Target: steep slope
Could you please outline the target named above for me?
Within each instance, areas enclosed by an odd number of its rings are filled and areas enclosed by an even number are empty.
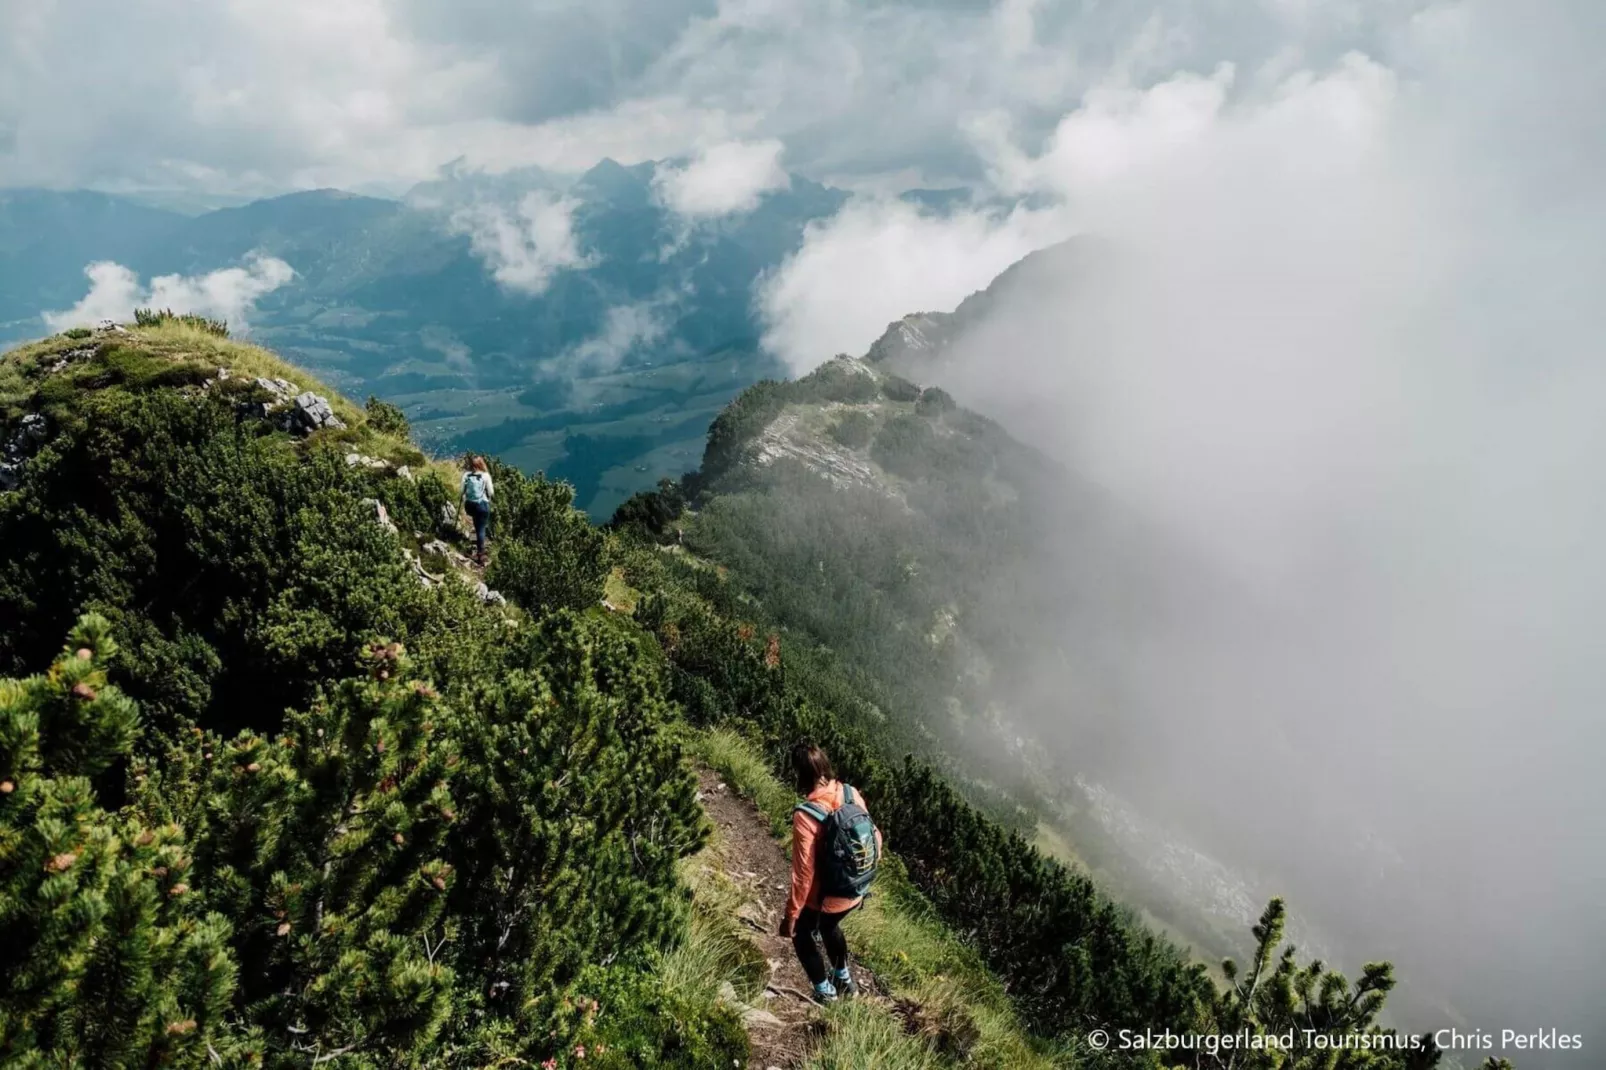
[[[655,644],[597,607],[607,570],[604,538],[570,507],[566,490],[499,467],[499,551],[486,576],[517,602],[517,610],[453,577],[435,538],[459,541],[453,472],[412,447],[395,409],[361,410],[270,355],[187,323],[50,338],[0,362],[0,427],[14,478],[0,497],[0,674],[29,679],[0,685],[0,931],[16,968],[0,1002],[0,1061],[129,1064],[475,1065],[625,1049],[586,1065],[706,1065],[746,1055],[738,1020],[713,999],[665,990],[652,965],[685,937],[685,909],[677,866],[707,835],[690,770],[679,756]],[[69,648],[51,664],[58,642],[84,614]]]
[[[196,322],[58,335],[0,360],[0,434],[10,475],[0,500],[0,675],[28,678],[0,685],[0,932],[12,951],[11,982],[0,996],[0,1062],[27,1056],[88,1063],[413,1065],[724,1066],[748,1058],[742,1016],[762,1034],[769,1014],[747,1004],[794,964],[782,957],[759,973],[737,904],[684,868],[728,861],[715,884],[733,887],[785,864],[757,815],[740,811],[748,853],[694,854],[706,836],[665,689],[666,662],[651,634],[598,607],[606,580],[622,603],[663,593],[620,591],[613,547],[570,506],[565,490],[497,465],[497,542],[487,578],[513,597],[510,606],[452,569],[462,532],[450,500],[456,471],[417,452],[396,409],[357,407],[266,351],[233,342]],[[786,991],[780,1064],[841,1065],[842,1052],[903,1051],[906,1065],[955,1066],[912,1030],[927,999],[912,988],[896,1009],[850,1009],[824,1025]],[[1008,1011],[992,1007],[990,1043],[1022,1043]],[[933,946],[910,984],[948,967],[952,953]],[[61,634],[88,611],[48,674]]]
[[[12,480],[0,497],[0,674],[0,801],[0,933],[14,965],[0,994],[0,1061],[99,1065],[712,1067],[749,1058],[742,1014],[760,980],[737,918],[686,874],[710,835],[685,747],[751,791],[773,824],[792,803],[768,771],[798,736],[817,739],[872,803],[895,853],[854,938],[895,1000],[833,1013],[804,1061],[822,1066],[1033,1066],[1061,1056],[1088,1061],[1087,1028],[1269,1033],[1320,1020],[1322,1039],[1368,1031],[1393,977],[1379,965],[1355,982],[1279,954],[1285,914],[1275,901],[1263,915],[1254,962],[1275,972],[1260,982],[1289,999],[1250,1000],[1247,988],[1214,989],[1200,968],[1071,870],[1051,862],[901,745],[906,677],[878,678],[794,631],[783,636],[745,578],[690,555],[599,532],[572,508],[569,490],[497,463],[495,548],[484,579],[507,600],[449,575],[459,529],[451,466],[422,457],[393,406],[358,408],[265,351],[223,338],[214,324],[158,320],[146,326],[59,335],[0,360],[0,434]],[[917,514],[955,465],[979,465],[1004,488],[1023,465],[983,424],[968,431],[941,397],[844,365],[791,388],[870,406],[869,387],[909,410],[870,417],[911,430],[867,455],[890,480],[863,493]],[[798,456],[756,462],[740,419],[710,440],[724,482],[784,468],[829,488]],[[1153,1066],[1147,1052],[1100,1056],[1109,1067]],[[970,497],[987,516],[1011,502],[1003,490]],[[1392,1056],[1368,1067],[1404,1070]]]

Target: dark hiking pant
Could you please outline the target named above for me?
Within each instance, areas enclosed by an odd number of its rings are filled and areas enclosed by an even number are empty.
[[[484,556],[490,517],[490,503],[469,501],[465,503],[466,510],[473,521],[475,530],[477,553]]]
[[[794,931],[793,944],[799,959],[811,982],[817,985],[827,979],[827,967],[819,947],[822,943],[832,966],[840,970],[848,967],[848,949],[846,939],[840,928],[841,922],[854,908],[838,913],[824,913],[806,906],[797,917]]]

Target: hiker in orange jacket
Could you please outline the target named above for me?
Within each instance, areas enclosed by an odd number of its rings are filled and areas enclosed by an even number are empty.
[[[805,798],[792,815],[793,840],[790,894],[781,919],[780,935],[792,938],[799,959],[812,984],[817,999],[828,1004],[840,995],[853,996],[858,991],[849,969],[847,939],[839,927],[844,917],[863,903],[863,897],[825,894],[817,860],[823,823],[820,814],[833,814],[848,801],[868,810],[861,795],[838,780],[823,749],[808,743],[798,743],[791,754],[797,789]],[[882,844],[880,829],[874,829],[875,860],[879,860]],[[832,968],[829,975],[819,946],[822,942]]]

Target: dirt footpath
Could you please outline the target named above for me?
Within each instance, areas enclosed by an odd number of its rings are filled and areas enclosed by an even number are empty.
[[[770,833],[769,822],[751,802],[734,791],[715,773],[702,768],[698,773],[702,804],[720,832],[715,853],[721,871],[745,896],[739,912],[740,921],[769,964],[769,975],[760,1005],[745,1015],[753,1050],[752,1067],[790,1069],[802,1065],[822,1026],[819,1009],[809,997],[811,985],[798,962],[790,940],[776,933],[788,894],[790,871],[788,857]],[[874,997],[878,987],[873,977],[855,961],[852,969],[862,991]]]

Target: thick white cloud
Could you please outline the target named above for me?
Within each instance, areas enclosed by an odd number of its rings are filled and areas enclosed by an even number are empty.
[[[1296,900],[1346,922],[1346,954],[1395,954],[1414,993],[1441,991],[1478,1014],[1585,1019],[1601,1003],[1599,894],[1606,799],[1594,770],[1606,684],[1594,638],[1606,596],[1606,496],[1597,472],[1606,450],[1606,374],[1599,359],[1606,265],[1606,118],[1578,101],[1606,99],[1601,5],[1553,2],[1516,6],[1478,0],[1417,11],[1369,46],[1318,59],[1296,51],[1141,75],[1117,70],[1040,131],[1007,111],[980,111],[965,122],[996,189],[1033,196],[1026,243],[1048,242],[1059,228],[1099,236],[1101,249],[1029,300],[998,307],[939,378],[959,395],[1058,456],[1172,549],[1078,532],[1069,572],[1081,597],[1049,628],[1085,675],[1036,681],[1057,700],[1020,711],[1075,746],[1095,734],[1112,749],[1100,773],[1289,880]],[[926,306],[951,307],[956,263],[1018,236],[1014,217],[914,217],[904,205],[859,203],[818,228],[766,289],[769,345],[803,369],[841,349],[861,353],[887,319]],[[1349,848],[1361,835],[1389,845],[1401,861],[1379,874]],[[1317,5],[1278,5],[1295,24],[1320,15]],[[1140,577],[1113,593],[1107,576]]]
[[[701,149],[685,165],[661,165],[655,172],[653,186],[658,199],[673,212],[690,220],[710,219],[750,211],[757,206],[763,194],[788,187],[790,179],[780,162],[784,147],[779,140],[770,139],[757,142],[730,141]]]
[[[766,326],[763,344],[800,373],[840,353],[862,353],[891,321],[913,311],[948,310],[1027,253],[1068,234],[1061,213],[1018,209],[1005,215],[965,209],[944,217],[925,213],[909,203],[894,199],[864,198],[849,202],[835,217],[807,228],[803,247],[760,287],[758,305]]]
[[[152,278],[147,288],[131,269],[110,261],[96,262],[84,270],[91,283],[89,292],[69,310],[41,313],[49,329],[58,331],[77,326],[91,326],[103,320],[130,321],[138,307],[201,315],[227,321],[233,329],[244,330],[256,301],[293,280],[295,272],[285,261],[269,256],[251,256],[243,266],[227,268],[196,276],[163,275]]]
[[[539,190],[526,194],[512,210],[497,204],[480,204],[453,212],[450,222],[455,229],[469,236],[472,248],[503,288],[530,295],[543,294],[557,272],[588,267],[593,260],[580,250],[572,216],[579,205],[574,199]]]

